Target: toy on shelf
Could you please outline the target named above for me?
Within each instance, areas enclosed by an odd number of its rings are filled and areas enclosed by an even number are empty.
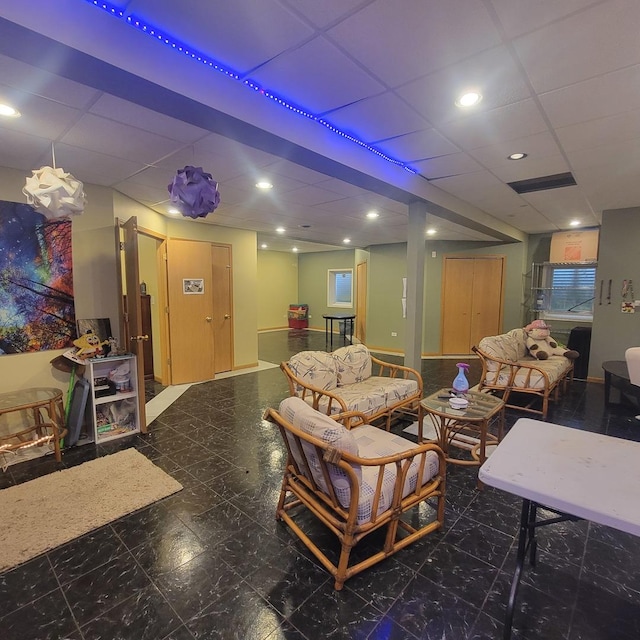
[[[108,344],[107,340],[103,341],[91,330],[88,331],[72,342],[78,349],[75,354],[78,358],[82,359],[98,357],[104,356],[104,351],[103,346]]]

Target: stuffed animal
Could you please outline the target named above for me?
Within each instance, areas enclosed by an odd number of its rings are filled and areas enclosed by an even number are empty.
[[[542,320],[539,319],[532,322],[524,328],[526,335],[526,345],[528,350],[531,355],[539,360],[545,360],[554,355],[564,356],[572,360],[579,357],[579,353],[574,350],[568,350],[560,346],[550,335],[550,327]]]

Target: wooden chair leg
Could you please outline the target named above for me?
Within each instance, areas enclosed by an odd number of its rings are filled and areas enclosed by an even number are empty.
[[[353,535],[349,534],[345,534],[344,539],[342,540],[340,557],[336,569],[336,573],[334,587],[337,591],[342,590],[346,577],[349,561],[350,554],[354,544]]]

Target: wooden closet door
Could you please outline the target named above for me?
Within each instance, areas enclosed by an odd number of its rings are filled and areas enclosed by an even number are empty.
[[[443,273],[442,324],[442,355],[471,354],[471,347],[477,344],[482,337],[501,334],[503,295],[503,281],[504,257],[500,256],[476,257],[445,257]]]
[[[478,344],[481,339],[487,336],[497,335],[501,333],[502,317],[502,311],[503,271],[504,259],[500,256],[493,258],[479,258],[474,261],[473,294],[471,304],[471,324],[469,348]]]
[[[471,330],[471,302],[473,293],[474,258],[445,258],[443,278],[442,317],[442,355],[463,354],[469,353],[469,346]]]

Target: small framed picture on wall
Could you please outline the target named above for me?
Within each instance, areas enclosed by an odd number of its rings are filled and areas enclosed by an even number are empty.
[[[204,294],[204,279],[183,279],[183,294]]]

